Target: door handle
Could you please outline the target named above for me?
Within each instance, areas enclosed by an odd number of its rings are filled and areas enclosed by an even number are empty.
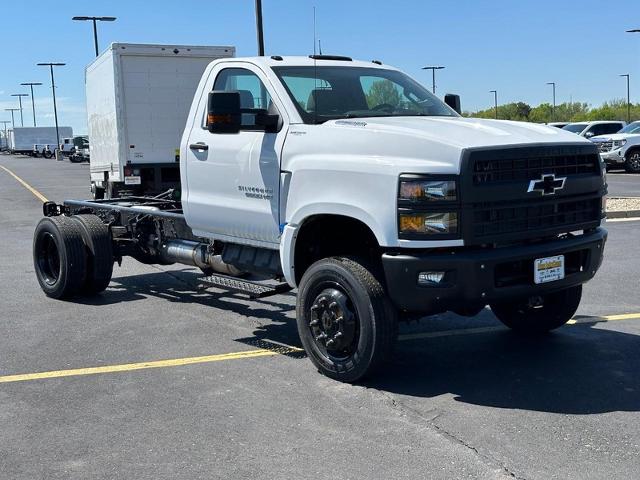
[[[191,150],[195,150],[204,151],[208,150],[208,145],[202,142],[198,142],[198,143],[188,145]]]

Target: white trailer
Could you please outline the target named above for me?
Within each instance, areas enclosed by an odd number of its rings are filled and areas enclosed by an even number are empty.
[[[49,151],[54,152],[57,147],[56,127],[15,127],[9,131],[9,149],[11,153],[34,154],[34,146],[37,146],[37,154],[42,154],[46,151],[46,147],[49,146]],[[58,134],[60,139],[66,137],[73,136],[73,132],[72,127],[64,127],[58,127]]]
[[[179,186],[179,146],[191,104],[199,82],[208,64],[215,59],[235,56],[235,47],[229,46],[153,45],[114,43],[87,67],[85,76],[90,150],[91,190],[96,198],[109,198],[126,194],[150,194]]]

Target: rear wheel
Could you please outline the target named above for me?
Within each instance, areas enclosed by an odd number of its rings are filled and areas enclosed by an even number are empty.
[[[625,162],[625,168],[627,172],[632,173],[640,173],[640,149],[634,149],[627,152]]]
[[[491,304],[491,309],[499,320],[511,329],[524,333],[533,334],[543,333],[560,327],[568,322],[574,315],[580,303],[582,290],[582,286],[580,285],[562,291],[515,301]]]
[[[80,290],[84,293],[90,295],[101,292],[107,288],[112,276],[114,259],[112,245],[112,240],[109,227],[102,222],[98,216],[89,214],[80,214],[70,218],[77,222],[80,228],[82,237],[87,253],[87,272],[84,284]]]
[[[397,315],[373,269],[357,259],[335,257],[321,260],[313,264],[301,278],[297,300],[297,325],[301,341],[310,359],[322,374],[341,381],[354,382],[375,371],[389,358],[396,338]]]
[[[80,228],[77,223],[67,216],[44,217],[38,224],[34,236],[33,251],[34,267],[37,279],[42,289],[47,296],[58,299],[68,298],[78,293],[84,283],[86,274],[86,259],[84,245]]]

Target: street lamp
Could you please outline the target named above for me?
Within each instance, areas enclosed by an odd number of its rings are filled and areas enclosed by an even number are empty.
[[[38,63],[37,66],[48,66],[50,69],[53,97],[54,115],[55,124],[57,141],[57,149],[59,149],[60,142],[58,121],[57,112],[56,98],[55,91],[54,70],[54,66],[65,66],[65,63],[57,62],[52,62],[48,63],[44,62],[42,63]]]
[[[258,56],[264,56],[264,37],[263,30],[262,7],[262,0],[255,0],[255,10],[256,24],[256,28],[258,47]],[[315,15],[315,6],[314,8],[314,17]],[[315,37],[313,42],[315,43]],[[314,48],[315,51],[315,44]]]
[[[11,112],[12,122],[12,127],[15,128],[14,113],[15,111],[19,111],[19,109],[13,108],[7,108],[9,109],[5,109],[5,111],[9,111]]]
[[[32,102],[33,123],[34,127],[37,127],[36,123],[35,104],[34,97],[33,86],[40,86],[43,84],[39,82],[24,82],[26,83],[21,83],[21,85],[26,86],[30,86]]]
[[[627,123],[630,123],[631,119],[631,115],[630,110],[631,106],[630,101],[630,74],[621,74],[620,77],[626,77],[627,89]]]
[[[632,29],[625,31],[628,33],[640,33],[640,29]]]
[[[0,123],[4,124],[4,130],[5,146],[8,150],[8,139],[7,128],[7,124],[12,122],[8,121],[0,121]]]
[[[18,97],[19,101],[19,106],[21,121],[21,127],[24,127],[23,116],[22,97],[26,97],[30,95],[21,93],[19,94],[11,94],[11,96]]]
[[[432,91],[435,95],[436,88],[435,79],[435,72],[436,70],[440,70],[446,68],[443,66],[426,66],[421,69],[426,70],[431,70],[432,72]]]
[[[552,115],[552,118],[554,122],[555,120],[556,98],[556,83],[554,82],[548,82],[545,84],[550,85],[552,85],[553,93]]]
[[[98,42],[97,29],[97,21],[103,21],[112,22],[116,20],[116,17],[109,17],[101,16],[103,17],[87,16],[74,16],[71,20],[78,21],[92,21],[93,24],[94,42],[96,58],[99,54]]]
[[[489,92],[494,94],[495,118],[496,119],[498,119],[498,105],[497,94],[497,90],[492,90]]]

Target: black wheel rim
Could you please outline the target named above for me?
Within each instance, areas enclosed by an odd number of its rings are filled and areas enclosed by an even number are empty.
[[[53,236],[51,233],[45,232],[42,237],[39,243],[38,254],[38,266],[44,280],[49,285],[54,285],[58,280],[60,276],[60,258],[57,245]]]
[[[359,319],[356,310],[350,297],[339,285],[331,283],[319,287],[314,300],[310,307],[308,316],[310,333],[315,346],[321,354],[333,360],[345,360],[351,357],[356,352],[359,338]]]
[[[640,153],[633,153],[629,159],[629,163],[632,170],[635,171],[640,171]]]

